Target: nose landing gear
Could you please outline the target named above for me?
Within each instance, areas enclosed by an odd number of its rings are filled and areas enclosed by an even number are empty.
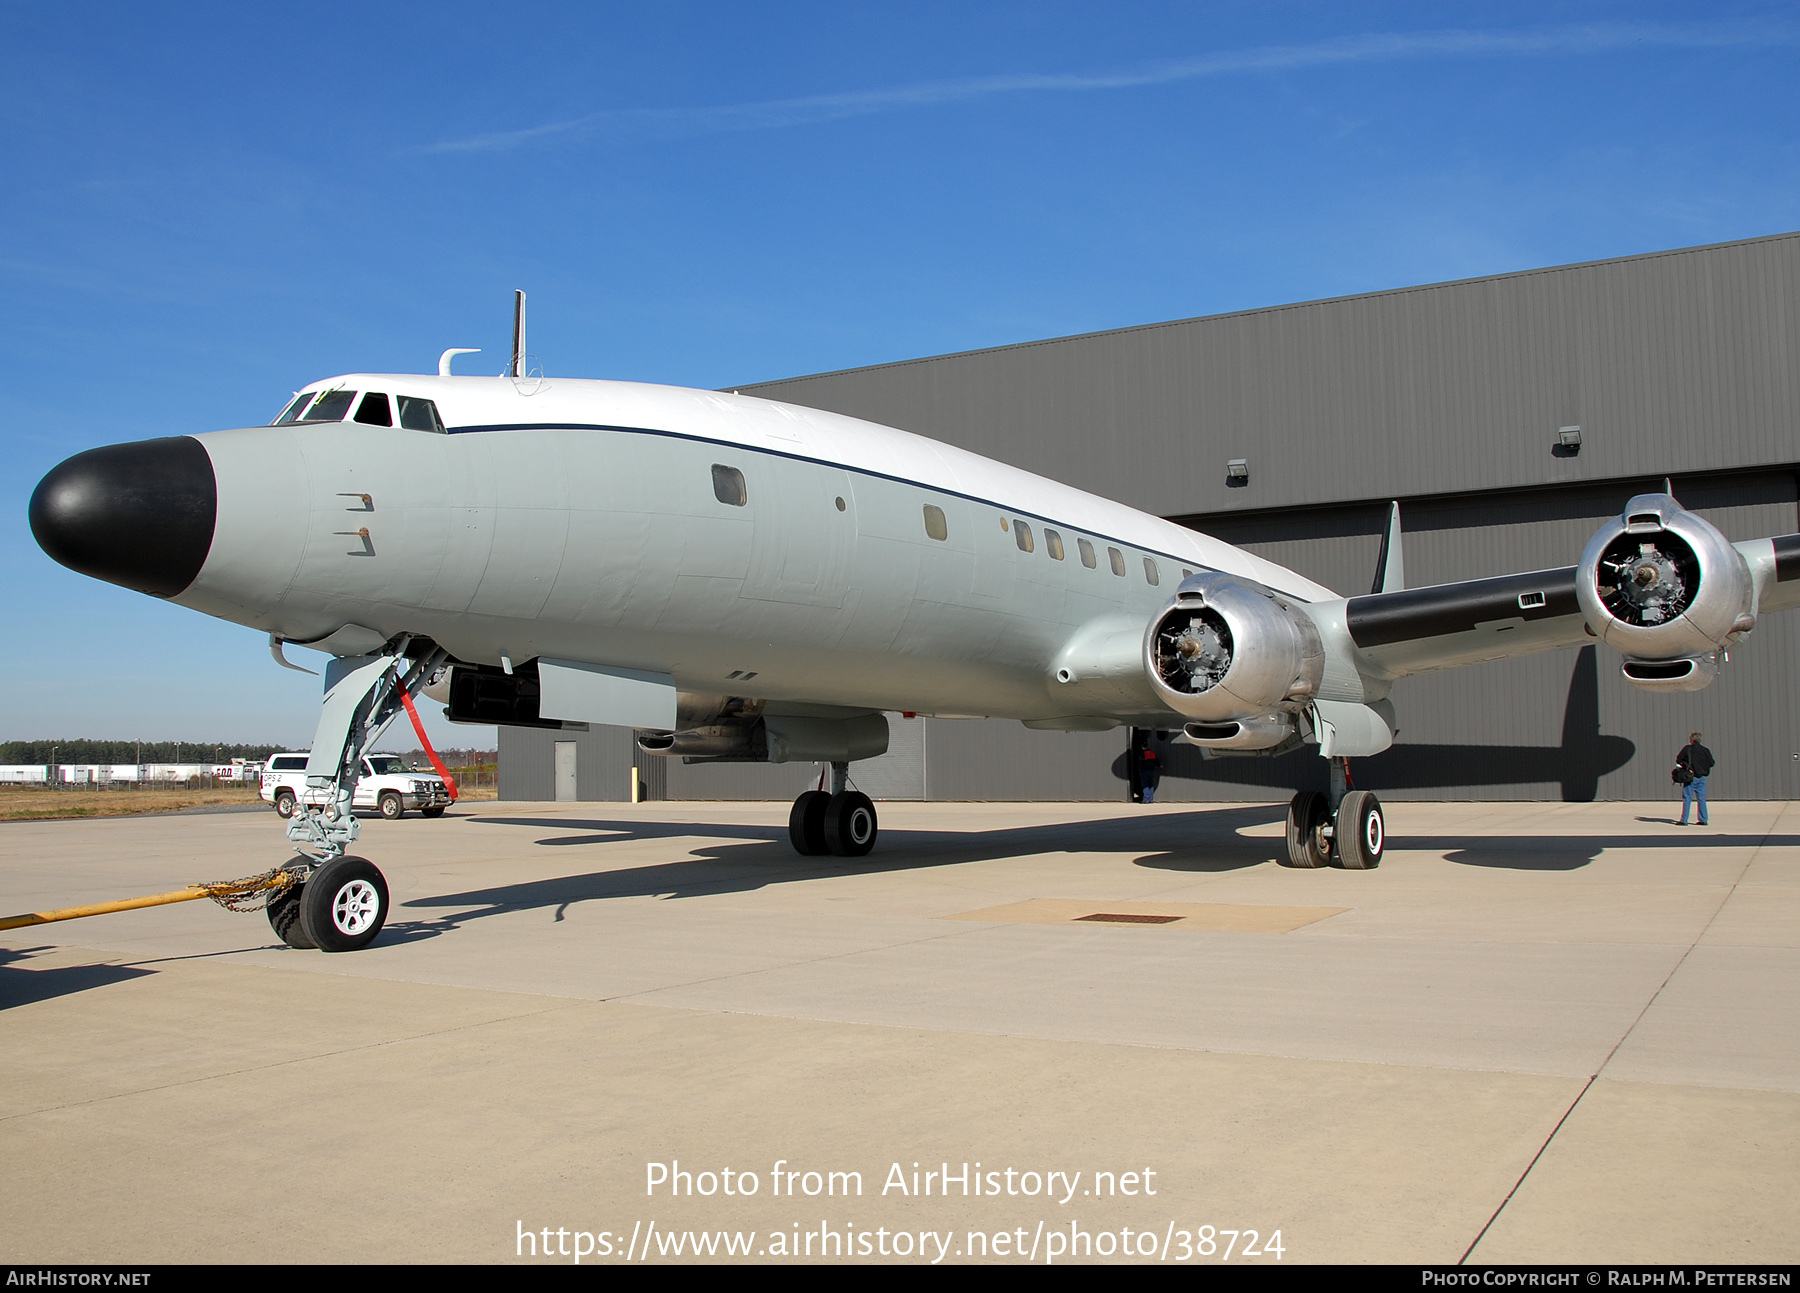
[[[270,900],[266,912],[272,929],[291,948],[332,952],[356,951],[369,945],[381,933],[389,908],[389,891],[381,871],[364,858],[345,855],[313,867],[309,875]],[[312,866],[312,859],[296,858],[293,866]]]

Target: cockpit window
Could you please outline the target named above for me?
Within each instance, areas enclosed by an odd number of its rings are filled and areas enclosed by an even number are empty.
[[[343,420],[355,397],[355,391],[333,390],[322,394],[301,420],[307,422],[334,422]]]
[[[296,396],[292,401],[271,425],[278,425],[289,424],[299,418],[301,412],[317,392],[305,391]]]
[[[398,397],[400,416],[400,425],[405,429],[441,433],[446,431],[434,402],[430,400],[402,395]]]
[[[356,422],[376,426],[391,427],[393,424],[388,396],[383,393],[370,392],[365,394],[354,418]]]

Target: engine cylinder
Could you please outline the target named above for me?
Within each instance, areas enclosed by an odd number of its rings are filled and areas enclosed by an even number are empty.
[[[1666,493],[1631,498],[1621,516],[1603,526],[1587,544],[1577,568],[1576,591],[1587,624],[1600,639],[1638,662],[1662,662],[1708,656],[1754,626],[1754,585],[1745,559],[1713,525],[1683,508]]]
[[[1207,572],[1184,579],[1171,602],[1151,620],[1144,642],[1144,665],[1158,698],[1185,717],[1204,723],[1227,723],[1282,711],[1302,710],[1316,693],[1323,672],[1324,652],[1318,629],[1302,609],[1261,584],[1230,574]]]

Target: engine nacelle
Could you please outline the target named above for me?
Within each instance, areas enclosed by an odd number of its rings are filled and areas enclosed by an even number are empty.
[[[1744,558],[1712,524],[1684,509],[1668,494],[1649,494],[1632,498],[1621,516],[1605,525],[1586,545],[1576,572],[1576,594],[1587,624],[1597,637],[1630,658],[1624,675],[1635,684],[1660,689],[1692,690],[1705,685],[1711,675],[1704,666],[1715,651],[1727,646],[1754,626],[1754,583]],[[1675,664],[1692,665],[1676,673],[1643,668],[1641,678],[1631,673],[1631,665]]]
[[[1315,695],[1323,673],[1324,651],[1318,630],[1304,611],[1262,584],[1234,575],[1208,571],[1182,580],[1172,601],[1151,621],[1143,643],[1145,667],[1157,697],[1180,714],[1204,724],[1222,724],[1304,709]]]

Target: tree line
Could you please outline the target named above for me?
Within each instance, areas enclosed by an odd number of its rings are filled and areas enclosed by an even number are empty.
[[[158,741],[115,741],[79,739],[0,741],[0,764],[46,765],[54,761],[59,764],[227,763],[236,758],[260,762],[271,753],[289,748],[280,744],[258,744]]]
[[[0,741],[0,765],[22,765],[75,764],[105,764],[114,765],[230,762],[234,758],[263,763],[270,754],[294,748],[285,744],[260,744],[154,741],[112,741],[79,739]],[[474,766],[496,762],[496,754],[493,750],[442,749],[438,752],[448,766]],[[423,764],[423,751],[412,751]]]

